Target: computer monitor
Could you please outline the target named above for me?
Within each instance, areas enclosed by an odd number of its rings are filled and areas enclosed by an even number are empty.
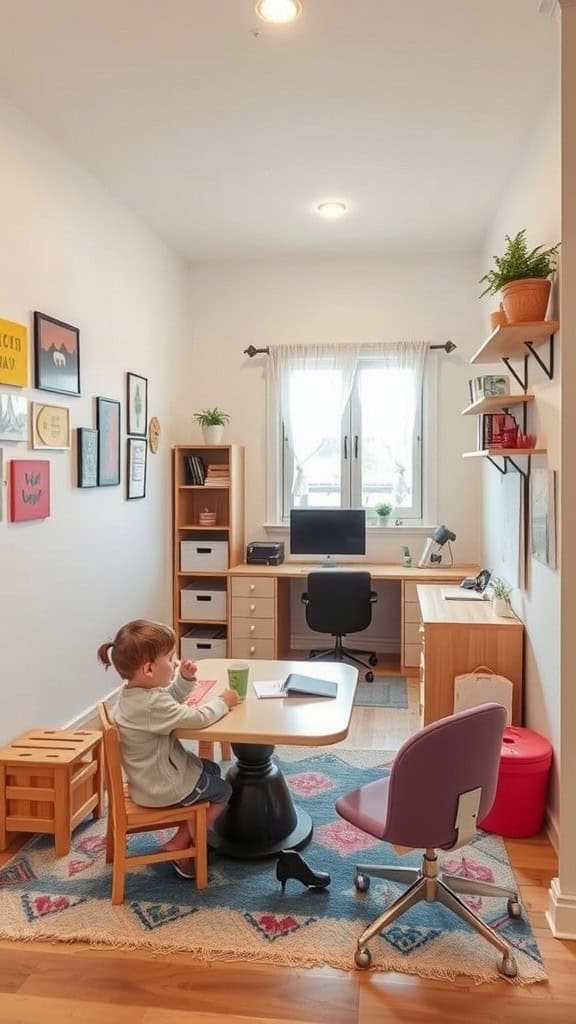
[[[364,555],[366,550],[366,533],[365,510],[298,508],[290,511],[290,550],[292,554],[319,554],[327,556],[323,564],[334,565],[332,556],[340,554],[355,555]]]

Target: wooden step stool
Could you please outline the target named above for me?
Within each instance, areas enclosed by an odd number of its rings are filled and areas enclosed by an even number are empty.
[[[8,833],[15,832],[47,833],[54,834],[56,857],[69,854],[72,830],[91,813],[95,819],[103,815],[103,762],[102,733],[98,731],[31,730],[0,751],[0,851],[7,849]]]

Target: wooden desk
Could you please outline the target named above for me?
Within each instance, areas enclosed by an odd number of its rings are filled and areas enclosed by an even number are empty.
[[[231,742],[237,761],[229,770],[227,777],[233,790],[228,806],[216,822],[209,835],[210,846],[229,856],[250,859],[274,855],[285,849],[300,849],[310,841],[313,827],[310,815],[294,804],[284,777],[272,757],[275,743],[311,746],[327,745],[344,739],[348,732],[358,675],[356,669],[344,664],[267,661],[254,661],[250,663],[250,676],[246,701],[235,708],[221,720],[202,730],[177,730],[176,735],[182,739],[209,740]],[[284,679],[290,672],[337,681],[338,693],[335,699],[296,697],[257,700],[252,684],[256,680]],[[211,659],[198,663],[198,679],[217,679],[216,693],[228,686],[227,669],[234,661],[223,659]]]
[[[308,573],[323,568],[319,563],[286,562],[278,566],[239,564],[228,570],[228,652],[232,658],[260,658],[265,659],[285,657],[290,650],[290,582],[299,579],[304,584]],[[375,582],[389,581],[398,583],[401,605],[401,667],[408,675],[417,671],[421,655],[420,613],[416,591],[417,583],[458,583],[466,576],[478,574],[479,568],[474,565],[441,566],[432,568],[406,567],[398,563],[392,564],[360,562],[352,563],[347,562],[337,568],[344,570],[369,572]]]
[[[422,617],[423,645],[420,673],[420,701],[425,725],[453,713],[455,676],[472,671],[484,665],[513,682],[512,720],[517,726],[522,723],[523,645],[523,623],[517,618],[495,617],[490,601],[445,600],[442,596],[441,587],[418,585],[417,592]]]

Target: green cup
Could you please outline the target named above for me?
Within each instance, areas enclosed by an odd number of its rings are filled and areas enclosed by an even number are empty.
[[[241,701],[246,699],[249,675],[249,666],[244,664],[237,664],[228,668],[228,677],[229,687],[236,691]]]

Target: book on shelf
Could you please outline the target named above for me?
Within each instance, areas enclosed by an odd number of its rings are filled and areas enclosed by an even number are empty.
[[[203,461],[200,456],[192,455],[186,455],[184,458],[184,462],[186,469],[188,481],[190,485],[203,485],[205,481],[206,472]]]
[[[484,414],[478,417],[478,427],[477,446],[479,450],[498,447],[515,447],[518,430],[518,425],[513,415],[501,413],[503,414]]]
[[[482,375],[468,380],[469,398],[470,404],[487,397],[502,396],[506,396],[510,394],[510,378],[506,375]]]

